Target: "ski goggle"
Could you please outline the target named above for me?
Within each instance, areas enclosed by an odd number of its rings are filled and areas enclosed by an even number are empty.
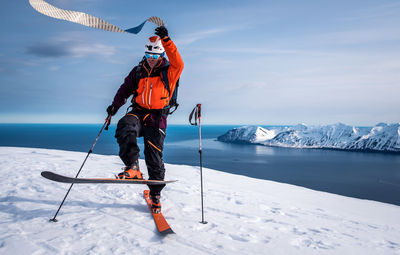
[[[145,53],[145,57],[147,58],[158,59],[163,55],[157,54],[155,54]]]

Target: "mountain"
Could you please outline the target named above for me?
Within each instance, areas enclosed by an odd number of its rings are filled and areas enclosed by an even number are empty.
[[[228,132],[218,137],[218,141],[234,143],[243,143],[258,144],[268,146],[272,146],[296,148],[320,148],[350,150],[366,150],[392,152],[400,152],[400,123],[390,124],[380,123],[371,128],[363,128],[346,125],[341,123],[331,125],[309,126],[305,124],[299,124],[295,126],[265,128],[258,126],[245,126],[229,130]]]
[[[143,190],[148,187],[139,185],[107,184],[94,185],[84,184],[75,184],[57,217],[58,223],[50,222],[70,185],[50,181],[40,176],[40,171],[51,171],[70,176],[75,175],[87,153],[44,149],[0,147],[0,254],[139,254],[222,254],[314,255],[373,254],[400,254],[400,206],[342,196],[291,185],[226,173],[203,168],[205,219],[209,224],[201,224],[200,187],[199,167],[166,164],[166,178],[180,180],[166,186],[162,193],[161,201],[164,215],[176,234],[164,237],[159,235],[143,196]],[[111,177],[120,170],[122,163],[118,156],[91,154],[79,177]],[[139,161],[141,169],[147,174],[144,160]]]

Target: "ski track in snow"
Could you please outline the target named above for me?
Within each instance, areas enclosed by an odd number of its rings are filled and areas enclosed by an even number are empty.
[[[0,254],[209,254],[395,254],[400,255],[400,207],[393,205],[330,194],[295,186],[204,169],[205,195],[205,219],[209,224],[201,224],[199,172],[197,167],[166,164],[166,179],[179,179],[177,183],[167,185],[162,194],[163,214],[177,235],[159,236],[143,196],[144,185],[103,184],[97,185],[75,184],[57,218],[60,222],[54,223],[48,221],[55,213],[70,184],[52,182],[40,176],[41,171],[53,171],[64,175],[75,176],[87,153],[40,149],[0,147],[1,184],[0,209]],[[108,156],[92,154],[89,158],[79,177],[111,177],[120,170],[122,164],[117,156]],[[144,161],[140,160],[141,169],[146,173]]]

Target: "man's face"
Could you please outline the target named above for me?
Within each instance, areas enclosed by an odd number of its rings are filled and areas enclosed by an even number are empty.
[[[155,59],[151,58],[148,58],[146,59],[148,64],[149,64],[150,68],[152,68],[158,65],[158,64],[161,60],[162,58]]]
[[[148,65],[149,63],[150,68],[152,68],[158,65],[160,62],[162,58],[162,56],[158,54],[154,54],[146,53],[145,55]]]

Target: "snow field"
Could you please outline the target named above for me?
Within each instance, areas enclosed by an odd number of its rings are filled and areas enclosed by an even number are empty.
[[[163,214],[177,235],[159,236],[142,194],[145,185],[103,184],[98,185],[75,184],[57,218],[60,222],[54,223],[48,221],[55,213],[70,184],[52,182],[40,176],[40,171],[52,171],[74,177],[87,153],[53,150],[22,148],[0,147],[1,184],[0,209],[0,254],[229,254],[400,254],[400,207],[393,205],[329,194],[291,185],[239,176],[203,168],[205,188],[205,220],[209,222],[205,225],[198,223],[201,219],[199,171],[197,167],[166,164],[166,179],[179,179],[177,183],[167,185],[162,194]],[[112,177],[123,165],[118,157],[92,154],[81,172],[80,177]],[[140,161],[142,171],[146,174],[145,161]]]

